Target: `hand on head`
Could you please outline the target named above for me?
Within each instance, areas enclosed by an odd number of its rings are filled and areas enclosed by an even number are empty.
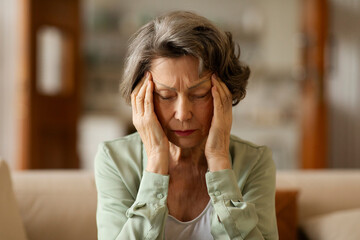
[[[214,73],[212,76],[212,89],[213,103],[214,107],[212,120],[211,125],[205,147],[205,154],[208,163],[208,167],[210,171],[215,171],[223,169],[228,169],[232,167],[229,160],[229,154],[230,134],[232,122],[232,95],[225,83],[218,78]]]
[[[135,88],[131,95],[132,115],[134,125],[140,135],[146,150],[148,159],[148,163],[146,169],[148,171],[163,174],[167,174],[168,170],[168,166],[169,142],[160,124],[154,111],[153,98],[153,89],[154,87],[151,73],[147,72],[141,81]]]
[[[154,83],[150,72],[144,76],[142,80],[136,87],[131,95],[131,99],[133,110],[133,122],[140,135],[146,149],[148,157],[148,163],[147,170],[153,172],[165,174],[168,172],[169,146],[169,140],[176,144],[177,140],[180,148],[187,148],[191,145],[193,149],[197,147],[201,150],[205,146],[205,154],[210,172],[232,167],[229,161],[229,151],[230,133],[232,121],[232,95],[224,82],[217,78],[214,73],[211,77],[211,94],[210,98],[202,97],[193,101],[193,97],[192,92],[189,96],[180,90],[175,89],[174,96],[168,102],[157,104],[157,111],[161,111],[160,118],[156,114],[154,107]],[[180,134],[175,131],[177,126],[181,126],[185,123],[178,121],[186,121],[187,125],[195,129],[195,132],[190,131],[190,133],[185,132]],[[179,118],[177,111],[192,111],[190,114],[191,118]],[[179,106],[183,104],[191,105],[193,106]],[[189,100],[180,100],[187,97],[189,97]],[[203,145],[198,143],[203,141]],[[193,143],[195,139],[197,143]],[[164,115],[169,116],[164,118]]]

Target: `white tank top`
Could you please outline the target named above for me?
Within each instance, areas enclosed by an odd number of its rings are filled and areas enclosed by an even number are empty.
[[[201,214],[194,219],[190,221],[186,222],[182,222],[170,215],[167,216],[165,227],[165,240],[213,240],[211,233],[210,223],[211,215],[213,208],[209,200],[209,202]]]

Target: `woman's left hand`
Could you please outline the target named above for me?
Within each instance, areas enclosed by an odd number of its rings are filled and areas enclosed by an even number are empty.
[[[230,133],[232,122],[232,95],[226,85],[214,74],[212,76],[212,88],[213,104],[214,108],[212,121],[205,147],[205,155],[207,159],[208,167],[211,172],[231,168],[231,164],[229,160],[229,155]]]

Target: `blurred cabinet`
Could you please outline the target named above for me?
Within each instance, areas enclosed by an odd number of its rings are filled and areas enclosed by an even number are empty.
[[[81,68],[79,47],[80,39],[80,0],[22,0],[20,26],[21,44],[19,70],[19,93],[20,103],[18,108],[20,112],[20,138],[19,147],[20,155],[19,168],[24,169],[69,168],[79,168],[79,162],[77,151],[77,125],[80,109]]]
[[[328,166],[327,159],[327,103],[325,91],[326,87],[325,64],[325,54],[328,32],[328,9],[326,0],[303,0],[302,3],[302,18],[303,22],[302,29],[303,36],[302,63],[304,70],[304,77],[302,87],[302,139],[301,162],[302,168],[324,168]]]

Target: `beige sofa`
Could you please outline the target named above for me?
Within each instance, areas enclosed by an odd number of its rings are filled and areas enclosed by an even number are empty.
[[[96,191],[93,173],[88,171],[66,170],[28,171],[14,171],[8,174],[8,168],[5,163],[0,160],[0,240],[93,240],[97,239],[96,221]],[[12,187],[7,179],[7,175],[12,181]],[[15,209],[13,202],[18,202]]]
[[[19,215],[25,230],[28,240],[62,240],[97,239],[96,232],[96,189],[92,172],[61,170],[55,171],[31,171],[11,172],[11,178],[13,183],[14,197],[17,202]],[[358,234],[360,227],[359,223],[360,217],[360,170],[352,171],[329,170],[321,171],[277,171],[277,187],[280,191],[284,190],[292,192],[297,189],[297,204],[298,218],[290,212],[294,210],[293,206],[288,209],[284,203],[281,207],[285,217],[295,216],[294,221],[316,240],[324,239],[328,240],[333,239],[359,239],[346,236],[336,237],[348,230],[339,224],[345,221],[345,226],[352,225],[346,221],[350,221],[359,216],[356,222]],[[12,240],[3,237],[5,229],[0,224],[0,239]],[[0,162],[0,174],[4,177],[3,169],[5,164]],[[292,223],[285,219],[284,222],[291,227]],[[6,192],[0,190],[0,202],[2,205],[1,194]],[[337,220],[336,227],[332,226]],[[12,214],[18,213],[14,210]],[[284,237],[290,235],[279,235]]]
[[[298,189],[298,198],[297,196],[298,224],[300,230],[309,237],[304,239],[323,240],[360,240],[360,169],[356,170],[322,170],[290,171],[277,171],[277,190],[286,189]]]

